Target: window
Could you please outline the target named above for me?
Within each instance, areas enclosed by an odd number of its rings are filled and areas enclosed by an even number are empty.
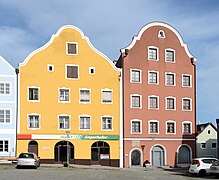
[[[161,38],[165,38],[165,32],[162,30],[160,30],[158,34],[158,37]]]
[[[29,100],[34,101],[38,101],[39,99],[39,88],[29,88]]]
[[[206,149],[206,143],[201,143],[201,149]]]
[[[175,62],[175,51],[171,49],[166,49],[165,52],[165,61],[168,62]]]
[[[7,109],[0,109],[0,123],[10,123],[11,121],[11,111]]]
[[[183,82],[182,86],[185,87],[191,87],[192,86],[191,81],[191,75],[182,75],[182,82]]]
[[[184,97],[183,102],[183,110],[186,111],[191,111],[192,110],[191,107],[191,99],[185,99]]]
[[[154,96],[150,96],[149,99],[149,107],[147,108],[152,109],[158,109],[158,97]]]
[[[212,131],[208,130],[208,134],[211,134],[211,132]]]
[[[153,134],[154,133],[158,133],[158,121],[149,121],[149,133]]]
[[[102,103],[108,104],[106,103],[112,103],[112,91],[110,90],[102,90]]]
[[[213,149],[216,148],[217,143],[216,145],[216,143],[212,143],[212,147]]]
[[[89,67],[89,74],[95,74],[95,67]]]
[[[77,50],[78,46],[77,48],[77,43],[73,42],[68,42],[67,45],[67,55],[77,55],[78,53],[78,48]]]
[[[151,84],[158,84],[158,72],[153,71],[149,71],[148,74],[149,78],[148,76],[148,83]]]
[[[141,108],[141,96],[139,95],[131,95],[131,108]]]
[[[10,93],[10,83],[0,83],[0,95],[9,95]]]
[[[7,140],[0,140],[0,152],[9,152],[9,141]]]
[[[80,92],[80,102],[85,103],[90,103],[90,90],[88,89],[81,89]]]
[[[169,122],[166,122],[166,133],[169,134],[175,134],[176,132],[175,133],[176,129],[175,131],[176,126],[175,128],[175,122],[171,121],[167,121]]]
[[[183,122],[183,134],[191,134],[192,130],[191,132],[191,122]]]
[[[47,65],[47,69],[49,72],[53,72],[54,70],[54,65],[50,64]]]
[[[85,116],[81,116],[80,119],[80,129],[82,129],[86,130],[90,129],[90,117]]]
[[[131,133],[134,133],[132,134],[137,133],[137,134],[141,133],[141,121],[139,120],[132,120],[131,123]]]
[[[59,116],[59,129],[70,129],[70,127],[69,116]]]
[[[131,82],[141,82],[141,71],[139,70],[131,70],[131,78],[130,76]]]
[[[39,119],[39,115],[29,115],[28,122],[28,128],[39,128],[39,123],[40,125]]]
[[[102,130],[112,130],[112,117],[102,117]]]
[[[78,68],[79,70],[78,66],[74,65],[76,66],[72,65],[67,65],[67,78],[70,79],[78,79],[79,77],[79,71]]]
[[[166,85],[169,86],[174,86],[175,84],[175,74],[173,73],[166,73]]]
[[[149,47],[148,50],[148,59],[151,60],[158,60],[158,48],[154,47]]]
[[[69,89],[59,89],[59,101],[63,102],[70,101],[69,94]]]
[[[175,105],[176,107],[175,102],[175,98],[173,97],[167,97],[166,100],[166,110],[174,110],[176,109]]]

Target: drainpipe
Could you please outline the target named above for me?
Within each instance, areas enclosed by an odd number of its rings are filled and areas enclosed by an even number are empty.
[[[18,81],[19,68],[17,68],[15,69],[16,77],[16,135],[15,140],[16,144],[15,151],[15,157],[17,157],[17,141],[18,127],[18,108],[19,110],[18,105],[19,107],[18,100],[18,87],[19,89],[18,84],[19,84]]]

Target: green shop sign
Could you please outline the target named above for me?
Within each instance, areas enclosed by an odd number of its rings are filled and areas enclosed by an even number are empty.
[[[60,136],[60,139],[68,139],[83,140],[119,140],[119,136],[115,135],[64,135]]]

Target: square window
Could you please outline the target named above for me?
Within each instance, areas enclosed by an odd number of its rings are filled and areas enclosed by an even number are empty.
[[[158,107],[158,97],[149,97],[149,109],[157,109]]]
[[[77,43],[69,43],[71,42],[67,43],[67,54],[70,55],[77,55],[78,51],[77,53]]]
[[[189,75],[183,75],[183,87],[191,87],[191,76]]]
[[[0,140],[0,152],[9,152],[9,141],[7,140]]]
[[[8,83],[0,83],[0,94],[3,95],[9,95],[10,93],[10,84]]]
[[[217,143],[212,143],[212,148],[216,148]]]
[[[28,127],[31,128],[39,128],[39,115],[29,115],[28,123]]]
[[[141,133],[141,122],[139,121],[131,121],[131,129],[132,127],[131,132],[134,133]]]
[[[148,59],[151,60],[157,60],[158,59],[158,55],[156,54],[158,54],[158,50],[155,48],[149,48],[148,51]]]
[[[66,102],[64,101],[69,101],[70,100],[69,96],[70,92],[69,94],[69,89],[59,89],[59,101]]]
[[[156,72],[149,72],[148,83],[151,84],[158,84],[158,73]]]
[[[148,132],[153,133],[158,133],[158,122],[149,122],[150,127],[150,131]]]
[[[89,129],[90,129],[90,117],[81,116],[80,119],[80,129],[86,129],[84,130]]]
[[[69,116],[59,116],[59,129],[70,129],[70,127]]]
[[[131,107],[134,108],[140,108],[141,106],[141,96],[136,95],[132,95],[134,96],[131,96]]]
[[[141,74],[140,70],[131,70],[131,82],[140,82],[141,80]]]
[[[174,62],[175,61],[174,52],[173,50],[166,50],[165,57],[165,61],[168,62]]]
[[[39,89],[37,88],[29,88],[29,100],[36,101],[40,100],[39,99]]]
[[[90,90],[86,89],[82,90],[80,90],[80,102],[87,103],[91,102],[90,101]]]
[[[201,143],[201,148],[204,149],[206,148],[206,143]]]
[[[173,86],[175,85],[175,78],[174,74],[170,73],[166,73],[166,85]]]
[[[112,117],[102,117],[102,130],[112,130]]]
[[[78,79],[79,75],[77,74],[79,73],[78,70],[78,66],[68,65],[67,66],[67,78],[72,79]]]
[[[112,91],[108,90],[103,90],[102,93],[102,103],[112,103]]]
[[[11,111],[10,110],[2,109],[0,111],[0,123],[10,123],[11,121]]]
[[[89,67],[89,74],[95,74],[95,67]]]

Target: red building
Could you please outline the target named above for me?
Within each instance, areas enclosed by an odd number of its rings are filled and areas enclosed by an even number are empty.
[[[142,166],[144,161],[148,160],[152,166],[161,166],[165,165],[172,166],[187,166],[195,155],[195,138],[196,116],[196,60],[189,51],[180,34],[172,27],[166,23],[155,22],[147,25],[142,28],[137,36],[134,36],[132,42],[125,48],[121,49],[121,54],[117,62],[116,66],[122,69],[123,103],[122,107],[123,115],[123,130],[122,134],[123,138],[123,167]]]

